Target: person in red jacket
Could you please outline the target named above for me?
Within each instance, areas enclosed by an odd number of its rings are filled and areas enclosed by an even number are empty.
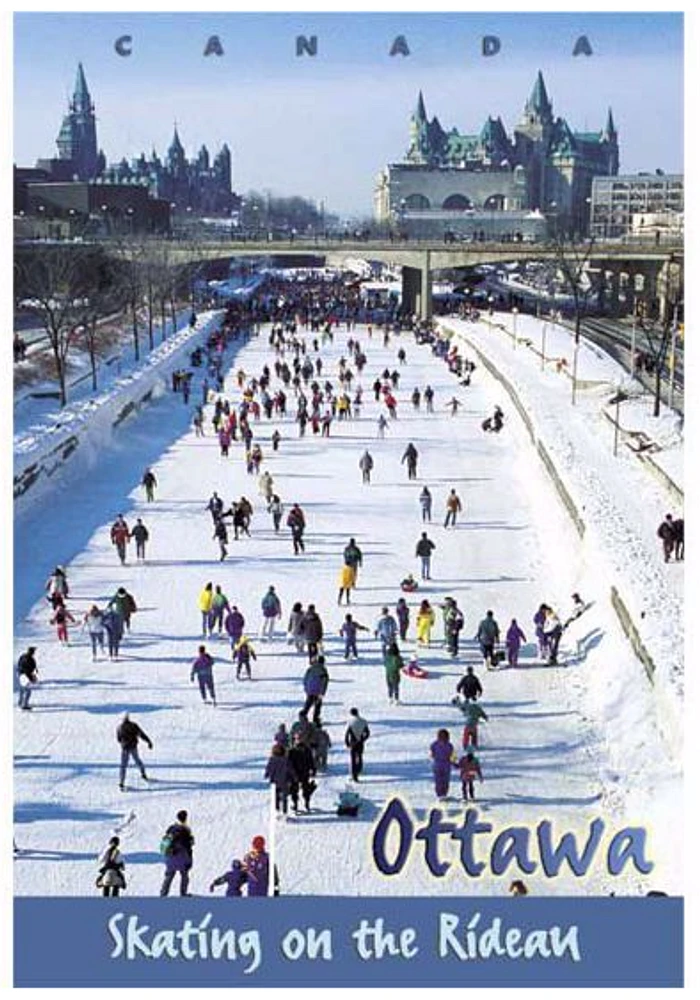
[[[112,543],[116,546],[120,561],[124,565],[126,560],[126,546],[130,540],[131,534],[128,526],[121,513],[115,522],[112,526],[110,535]]]

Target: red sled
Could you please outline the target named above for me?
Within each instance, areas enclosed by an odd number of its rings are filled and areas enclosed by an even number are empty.
[[[413,661],[402,668],[402,672],[407,676],[420,679],[425,679],[429,676],[428,672]]]

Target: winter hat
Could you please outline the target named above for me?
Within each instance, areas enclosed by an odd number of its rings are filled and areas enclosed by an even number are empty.
[[[259,835],[252,838],[252,848],[257,851],[263,851],[265,848],[265,838]]]

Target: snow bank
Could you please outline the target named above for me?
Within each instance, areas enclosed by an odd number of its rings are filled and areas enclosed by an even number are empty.
[[[193,329],[185,326],[151,352],[144,363],[127,374],[114,380],[107,388],[95,395],[71,403],[56,417],[42,419],[14,437],[14,496],[16,513],[21,513],[29,502],[33,503],[46,496],[56,481],[56,474],[72,456],[77,455],[90,469],[117,426],[166,389],[166,382],[171,372],[188,360],[189,353],[200,340],[210,332],[221,314],[220,310],[201,313]]]

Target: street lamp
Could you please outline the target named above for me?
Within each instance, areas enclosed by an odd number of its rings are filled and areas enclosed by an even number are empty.
[[[515,305],[512,310],[513,320],[513,348],[515,349],[517,345],[517,327],[518,309]]]
[[[133,236],[133,215],[134,211],[133,207],[129,206],[126,210],[127,215],[129,224],[128,229],[129,227],[129,232],[130,236]]]

